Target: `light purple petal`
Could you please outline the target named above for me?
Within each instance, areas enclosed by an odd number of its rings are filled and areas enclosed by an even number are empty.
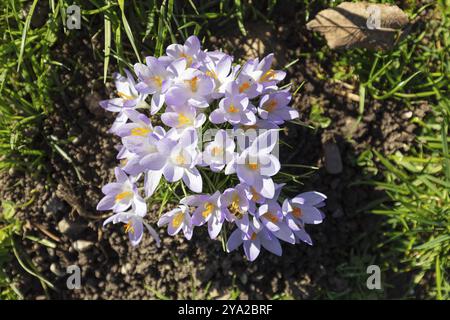
[[[310,191],[312,192],[308,192],[302,193],[298,195],[294,198],[292,200],[293,203],[306,204],[312,206],[314,206],[321,203],[322,202],[327,199],[326,195],[323,194],[315,191]]]
[[[114,207],[115,203],[115,198],[112,196],[105,196],[105,197],[101,199],[97,206],[97,210],[99,211],[103,211],[110,210]]]
[[[144,189],[146,197],[150,197],[153,194],[157,187],[160,181],[162,174],[162,170],[158,170],[160,171],[147,171],[145,175],[144,182]]]
[[[243,243],[241,231],[239,229],[235,229],[229,237],[226,245],[227,251],[228,252],[234,251],[236,249]]]
[[[249,261],[254,261],[258,256],[260,252],[260,247],[261,245],[259,240],[257,238],[255,241],[247,240],[249,241],[244,241],[244,243],[243,245],[245,254],[247,257]]]
[[[209,118],[212,123],[216,124],[220,124],[225,122],[226,121],[224,115],[225,115],[222,110],[218,109],[216,109],[210,114]]]
[[[183,180],[188,187],[188,188],[194,192],[198,193],[202,192],[202,178],[198,170],[195,167],[191,169],[186,169],[183,176]]]
[[[215,239],[217,237],[221,230],[223,223],[216,216],[215,214],[213,217],[209,222],[208,220],[208,229],[209,235],[211,239]]]
[[[281,245],[279,241],[275,236],[271,236],[268,234],[265,235],[260,237],[261,243],[264,248],[269,251],[275,254],[276,255],[281,256],[282,254],[282,249]]]

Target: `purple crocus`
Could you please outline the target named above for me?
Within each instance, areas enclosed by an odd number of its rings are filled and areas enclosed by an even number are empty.
[[[110,131],[114,133],[119,127],[127,122],[128,118],[127,111],[131,109],[142,108],[149,108],[149,105],[145,101],[148,95],[139,93],[135,87],[136,84],[131,73],[127,70],[125,70],[126,76],[123,76],[118,73],[114,73],[114,77],[118,98],[100,101],[100,106],[106,110],[111,112],[118,113],[118,115]]]
[[[165,64],[154,57],[146,57],[146,64],[138,63],[134,65],[134,70],[140,81],[136,86],[136,90],[144,94],[148,94],[152,95],[151,104],[151,114],[157,113],[163,105],[165,100],[165,94],[171,85],[173,76],[166,68]]]
[[[165,111],[166,112],[161,115],[161,119],[164,124],[170,127],[178,129],[179,131],[183,131],[186,128],[192,127],[197,128],[201,127],[206,120],[206,116],[202,113],[198,113],[196,108],[188,104],[183,105],[173,106],[168,106]]]
[[[284,71],[279,70],[275,70],[271,68],[274,56],[273,54],[269,54],[264,58],[260,61],[258,59],[250,60],[243,66],[241,73],[242,77],[246,77],[251,79],[252,88],[254,88],[255,92],[263,93],[269,90],[276,90],[278,89],[276,85],[279,81],[283,80],[286,75]]]
[[[147,136],[153,132],[153,127],[149,118],[145,115],[135,110],[128,110],[127,113],[128,118],[133,121],[120,126],[116,131],[116,133],[119,137],[134,136],[140,136],[144,137]]]
[[[135,213],[133,210],[126,212],[122,212],[115,214],[104,221],[103,227],[112,222],[113,224],[120,223],[125,223],[124,230],[128,235],[132,246],[137,246],[143,238],[144,225],[146,227],[150,234],[155,240],[158,247],[160,246],[160,239],[158,233],[147,223],[143,220],[143,216]]]
[[[191,221],[191,217],[189,213],[189,209],[187,205],[180,204],[178,207],[162,215],[159,220],[157,224],[160,227],[168,224],[168,234],[172,236],[178,234],[182,230],[184,235],[186,239],[191,240],[193,233],[193,226]]]
[[[230,82],[225,91],[225,96],[219,103],[219,107],[211,113],[209,118],[212,123],[216,124],[220,124],[226,122],[233,124],[237,124],[252,125],[256,123],[255,109],[249,102],[249,98],[244,94],[239,93],[238,85],[234,82]]]
[[[123,169],[127,172],[135,175],[139,173],[145,172],[144,190],[147,197],[151,196],[159,183],[162,175],[162,169],[153,170],[140,163],[155,155],[158,151],[158,145],[163,144],[165,140],[160,143],[160,140],[165,139],[166,133],[162,127],[156,126],[151,133],[146,133],[146,135],[133,134],[123,137],[122,141],[126,150],[125,156],[128,156],[123,160]],[[140,128],[137,132],[142,133]]]
[[[220,198],[221,195],[219,191],[217,191],[211,195],[207,194],[203,195],[196,195],[185,198],[180,202],[190,206],[196,207],[192,217],[192,224],[195,226],[199,226],[203,225],[207,223],[208,227],[208,232],[211,239],[215,239],[220,232],[225,219],[226,212],[224,207],[221,203]]]
[[[226,86],[235,79],[239,66],[232,67],[232,63],[233,59],[230,55],[223,54],[219,60],[215,61],[209,54],[205,60],[204,68],[201,69],[207,76],[211,77],[214,81],[215,87],[214,91],[211,95],[212,98],[217,99],[224,95]]]
[[[288,107],[288,105],[291,99],[291,94],[286,91],[279,91],[264,95],[261,99],[258,110],[258,113],[262,119],[269,120],[276,124],[282,124],[286,121],[295,119],[299,117],[298,111],[292,108]]]
[[[263,87],[257,81],[261,75],[261,71],[256,70],[258,63],[258,59],[254,59],[248,61],[243,65],[237,78],[236,82],[238,89],[238,93],[246,95],[250,100],[260,95],[262,92]]]
[[[281,207],[276,200],[268,203],[262,204],[258,209],[255,215],[269,231],[275,232],[280,230],[280,223],[283,219],[283,215]]]
[[[318,208],[323,207],[325,204],[326,197],[324,194],[314,191],[310,192],[306,192],[298,195],[291,200],[287,199],[283,202],[282,210],[289,227],[295,232],[302,230],[305,224],[320,224],[323,220],[325,216]]]
[[[262,247],[271,252],[279,256],[283,255],[282,254],[282,248],[280,243],[276,236],[272,233],[262,226],[256,226],[253,224],[251,224],[248,232],[243,232],[240,228],[235,229],[229,237],[227,243],[227,252],[233,251],[243,244],[245,255],[249,261],[254,261],[259,255]]]
[[[150,170],[162,171],[165,178],[170,182],[175,182],[181,179],[191,190],[198,193],[202,191],[202,179],[198,170],[195,166],[198,160],[198,152],[196,147],[197,143],[197,134],[194,128],[187,128],[179,137],[176,131],[170,130],[165,137],[156,143],[155,152],[149,154],[141,159],[140,164]]]
[[[115,212],[123,212],[130,208],[133,204],[136,213],[142,215],[146,215],[146,204],[139,194],[136,186],[132,180],[127,176],[123,170],[117,167],[115,170],[115,174],[117,182],[107,184],[102,189],[102,191],[105,195],[100,201],[97,206],[97,210],[102,211],[112,210]]]
[[[205,108],[209,106],[208,100],[214,89],[214,83],[213,79],[197,69],[187,68],[178,75],[176,83],[168,90],[166,97],[166,104],[177,106],[188,104],[198,108]],[[179,69],[176,73],[180,73]]]
[[[143,168],[139,165],[140,157],[140,156],[136,154],[131,152],[124,146],[122,146],[122,147],[117,156],[117,157],[120,161],[119,167],[128,174],[132,176],[136,176],[143,172]]]
[[[240,181],[252,187],[260,194],[266,198],[273,198],[275,191],[275,186],[271,177],[275,175],[280,169],[280,164],[278,159],[273,155],[271,153],[277,142],[277,133],[273,130],[268,130],[261,134],[251,143],[250,147],[246,148],[235,160],[230,162],[227,166],[225,173],[229,174],[235,171]]]
[[[241,183],[233,188],[229,188],[224,191],[220,198],[220,202],[225,208],[226,217],[227,221],[236,223],[237,226],[244,232],[248,232],[250,219],[249,216],[249,195],[246,186]]]
[[[228,135],[226,131],[222,129],[219,129],[216,134],[213,141],[207,144],[202,154],[203,165],[209,166],[213,172],[218,172],[222,170],[228,162],[230,162],[234,157],[235,144],[233,140]]]
[[[201,45],[199,39],[195,36],[191,36],[185,40],[184,45],[178,44],[172,44],[167,47],[166,52],[169,59],[175,60],[181,58],[186,59],[188,67],[192,66],[192,67],[196,68],[200,62],[204,59],[205,53],[201,49]]]

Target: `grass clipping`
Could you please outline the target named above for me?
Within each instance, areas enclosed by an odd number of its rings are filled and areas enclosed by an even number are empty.
[[[399,7],[385,4],[375,4],[364,2],[354,3],[348,2],[344,2],[334,8],[330,8],[319,12],[314,19],[306,25],[309,30],[320,32],[325,38],[329,47],[333,49],[346,48],[346,49],[355,47],[362,48],[387,50],[393,47],[403,34],[406,26],[410,24],[408,17]]]

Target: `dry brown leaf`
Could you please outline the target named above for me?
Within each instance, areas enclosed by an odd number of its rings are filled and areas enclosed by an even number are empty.
[[[376,4],[364,2],[354,3],[348,2],[344,2],[334,8],[330,8],[319,12],[314,19],[306,25],[309,30],[320,32],[325,38],[329,47],[333,49],[344,48],[351,48],[356,47],[374,49],[388,49],[392,48],[401,35],[406,26],[409,24],[408,16],[398,7],[394,5],[380,4]],[[379,15],[379,24],[374,28],[373,18]],[[372,24],[366,24],[370,16]]]

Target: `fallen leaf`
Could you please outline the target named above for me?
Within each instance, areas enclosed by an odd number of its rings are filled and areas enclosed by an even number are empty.
[[[344,2],[334,8],[330,8],[319,12],[314,19],[306,25],[309,30],[320,32],[325,38],[329,47],[333,49],[344,48],[351,48],[355,47],[373,49],[389,49],[393,47],[398,39],[403,35],[405,27],[410,23],[408,17],[398,6],[385,4],[376,4],[364,2],[355,3],[349,2]]]

